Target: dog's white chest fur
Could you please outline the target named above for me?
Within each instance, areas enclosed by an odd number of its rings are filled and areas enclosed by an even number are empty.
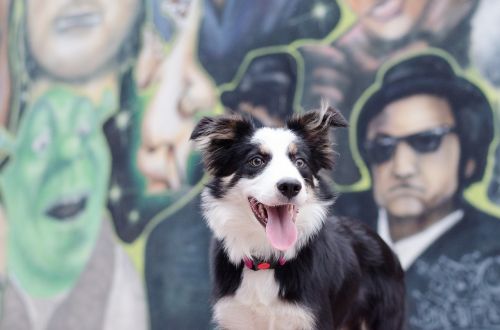
[[[279,285],[274,278],[274,270],[253,271],[245,268],[243,269],[241,285],[233,296],[227,296],[219,300],[214,307],[214,318],[216,322],[222,329],[233,330],[267,329],[272,330],[299,330],[314,329],[314,318],[308,309],[301,305],[286,302],[278,298]]]

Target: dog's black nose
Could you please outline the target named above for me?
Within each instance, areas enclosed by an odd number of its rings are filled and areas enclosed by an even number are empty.
[[[277,183],[277,187],[280,192],[285,196],[289,198],[291,198],[297,195],[300,191],[302,187],[300,182],[298,180],[294,179],[283,179]]]

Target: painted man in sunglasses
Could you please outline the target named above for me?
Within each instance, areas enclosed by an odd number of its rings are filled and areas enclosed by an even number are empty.
[[[400,259],[406,274],[408,304],[407,329],[487,329],[500,327],[500,221],[472,206],[463,196],[464,189],[483,179],[489,145],[493,137],[492,113],[487,99],[475,85],[457,74],[444,58],[434,55],[422,55],[402,61],[379,75],[378,89],[371,89],[355,123],[358,150],[371,175],[372,187],[370,191],[341,196],[336,205],[338,213],[357,217],[371,225],[394,250]],[[481,199],[477,196],[473,196],[475,202]]]

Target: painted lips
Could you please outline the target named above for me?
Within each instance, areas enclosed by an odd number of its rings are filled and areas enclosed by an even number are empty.
[[[92,28],[102,23],[103,19],[102,15],[98,13],[92,12],[83,12],[69,15],[62,16],[57,18],[54,23],[54,26],[57,32],[61,33],[68,32],[75,30]]]
[[[88,199],[86,195],[82,195],[80,196],[76,196],[65,198],[60,199],[49,207],[46,212],[46,215],[57,220],[64,221],[74,219],[78,215],[85,209]]]
[[[385,0],[387,1],[382,1],[372,8],[370,12],[371,16],[381,20],[387,20],[395,17],[401,14],[403,6],[402,1],[398,0]]]

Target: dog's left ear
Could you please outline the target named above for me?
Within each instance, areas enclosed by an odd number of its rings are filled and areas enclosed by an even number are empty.
[[[326,106],[319,110],[311,110],[301,114],[293,116],[287,123],[287,127],[294,131],[304,139],[314,153],[314,161],[318,168],[322,168],[329,169],[333,168],[334,162],[334,158],[333,141],[330,135],[330,129],[333,127],[348,127],[348,122],[338,110],[330,106]]]
[[[235,162],[233,160],[238,157],[235,145],[239,141],[250,135],[254,129],[252,122],[247,118],[240,115],[224,115],[216,117],[204,117],[198,122],[191,135],[190,139],[194,141],[201,152],[206,170],[211,174],[215,176],[226,176],[231,174],[234,170]]]

